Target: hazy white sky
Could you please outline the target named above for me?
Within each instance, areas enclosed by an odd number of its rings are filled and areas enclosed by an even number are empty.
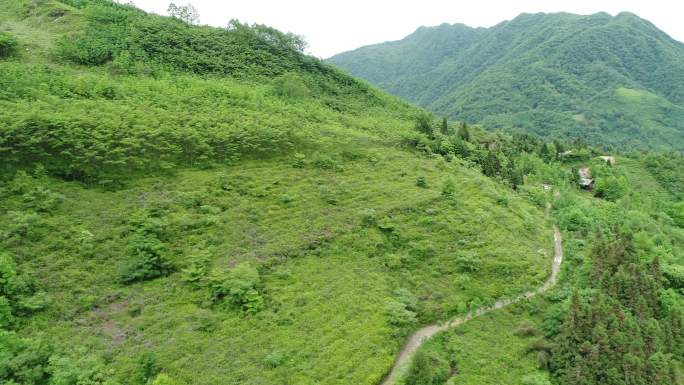
[[[309,53],[322,58],[365,45],[399,39],[409,34],[422,25],[429,26],[445,23],[462,23],[475,27],[479,26],[488,27],[505,20],[509,20],[524,12],[556,12],[561,11],[582,14],[589,14],[601,11],[616,14],[622,11],[632,12],[648,20],[677,40],[684,41],[684,1],[680,0],[470,0],[347,0],[337,1],[313,0],[189,0],[198,9],[201,23],[216,26],[225,26],[230,19],[236,18],[243,22],[267,24],[286,32],[293,32],[304,36],[309,44]],[[133,0],[134,4],[140,8],[160,14],[165,14],[170,0]],[[188,0],[175,0],[178,5],[188,4]]]

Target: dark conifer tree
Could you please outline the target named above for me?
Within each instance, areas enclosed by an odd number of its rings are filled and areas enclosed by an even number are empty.
[[[443,118],[442,121],[440,129],[441,129],[441,133],[446,136],[446,135],[450,135],[449,134],[448,122],[446,118]]]
[[[559,384],[614,385],[639,384],[678,384],[673,368],[676,361],[682,361],[682,326],[680,316],[673,314],[664,318],[658,299],[662,290],[660,264],[657,258],[648,264],[640,260],[629,236],[615,229],[616,235],[599,235],[595,239],[591,254],[592,270],[587,278],[591,295],[581,297],[576,291],[571,297],[569,310],[561,331],[556,337],[550,367]]]
[[[540,157],[546,162],[549,162],[551,159],[551,154],[549,149],[547,143],[543,143],[539,153]]]
[[[420,132],[426,135],[433,140],[434,135],[431,123],[430,118],[427,114],[422,114],[416,119],[415,129]]]
[[[467,124],[465,122],[461,122],[458,133],[459,138],[467,142],[471,141],[470,140],[470,135]]]

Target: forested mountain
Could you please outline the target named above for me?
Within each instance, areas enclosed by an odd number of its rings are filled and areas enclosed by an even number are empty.
[[[619,153],[616,164],[605,164],[602,148],[582,141],[543,141],[532,136],[487,132],[477,125],[442,119],[302,53],[302,39],[266,26],[231,22],[224,28],[193,25],[194,18],[163,17],[108,0],[0,0],[0,383],[11,385],[277,385],[377,385],[383,381],[410,334],[420,327],[476,314],[503,299],[520,298],[519,303],[439,334],[407,361],[395,385],[425,385],[501,383],[503,367],[507,382],[528,385],[575,385],[579,375],[585,385],[684,384],[682,317],[684,290],[684,206],[681,202],[683,157],[667,153]],[[547,283],[559,247],[566,253],[556,285],[532,300],[520,295]],[[593,192],[579,189],[576,169],[589,168],[596,183]]]
[[[613,16],[603,13],[585,16],[564,13],[548,14],[523,14],[489,28],[470,28],[461,24],[422,27],[402,40],[368,46],[334,56],[328,61],[394,94],[416,103],[446,117],[484,124],[486,128],[534,134],[549,138],[583,138],[590,141],[627,147],[684,149],[684,44],[674,40],[647,21],[629,12]]]

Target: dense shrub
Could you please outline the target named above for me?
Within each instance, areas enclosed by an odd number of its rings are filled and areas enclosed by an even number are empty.
[[[22,338],[13,332],[11,332],[0,329],[0,383],[7,384],[46,384],[49,378],[50,374],[48,370],[48,360],[52,354],[52,350],[44,341]]]
[[[5,227],[5,231],[0,232],[0,238],[5,239],[10,244],[20,244],[40,239],[43,235],[43,226],[45,222],[39,214],[28,211],[8,211],[5,217],[9,219],[9,225]]]
[[[0,253],[0,295],[9,298],[15,297],[23,291],[26,285],[23,279],[18,274],[16,270],[16,265],[12,257],[6,253]]]
[[[404,380],[404,385],[434,385],[446,383],[450,376],[450,368],[449,363],[440,357],[422,349],[416,352],[411,362]]]
[[[58,54],[63,58],[78,64],[89,65],[100,65],[112,60],[114,53],[114,48],[107,38],[99,34],[88,33],[81,36],[64,38],[60,44]]]
[[[111,378],[111,373],[106,367],[104,361],[95,355],[90,354],[84,349],[75,349],[75,351],[68,353],[54,354],[49,358],[48,371],[50,375],[49,385],[79,385],[83,384],[92,385],[119,385],[119,383]]]
[[[398,301],[389,301],[385,306],[384,311],[390,325],[397,327],[403,327],[414,324],[416,321],[416,313],[408,309],[406,304],[402,303]]]
[[[442,196],[449,199],[453,199],[455,197],[456,191],[456,186],[454,181],[450,177],[443,182],[441,192]]]
[[[245,263],[242,263],[229,270],[216,270],[212,271],[209,277],[209,287],[211,294],[211,298],[214,303],[219,303],[224,302],[249,314],[255,313],[261,310],[264,306],[264,301],[260,291],[262,287],[261,278],[257,269]]]
[[[63,195],[54,192],[43,186],[39,186],[29,191],[22,196],[25,206],[39,212],[50,212],[57,208],[64,199]]]
[[[560,211],[559,215],[561,224],[566,230],[575,231],[588,230],[591,224],[591,220],[580,207],[569,207]]]
[[[167,275],[173,271],[174,267],[168,258],[168,251],[165,245],[157,238],[153,236],[142,234],[136,234],[129,240],[128,249],[130,256],[126,265],[122,268],[119,278],[122,283],[129,283],[151,279]]]
[[[668,211],[669,216],[671,217],[676,225],[684,229],[684,202],[677,202],[679,203],[672,204]]]
[[[308,88],[301,77],[295,73],[288,72],[274,81],[273,85],[275,94],[281,97],[292,99],[297,99],[309,96],[310,92]]]
[[[678,265],[664,265],[663,268],[663,274],[666,280],[668,287],[678,289],[684,289],[684,266]]]
[[[158,375],[161,370],[158,363],[155,355],[151,352],[145,352],[137,359],[137,365],[133,380],[134,380],[134,383],[141,385],[145,385],[151,382]]]
[[[205,167],[215,163],[231,163],[243,158],[270,157],[288,153],[306,137],[310,140],[319,136],[320,128],[338,125],[341,110],[377,117],[373,108],[388,103],[389,99],[321,61],[301,54],[297,38],[264,26],[249,26],[234,22],[226,29],[191,26],[174,19],[146,14],[131,7],[105,1],[81,2],[86,28],[59,41],[57,53],[66,60],[87,66],[110,62],[108,69],[120,76],[88,73],[86,69],[79,69],[4,61],[0,79],[0,100],[7,104],[0,107],[0,145],[4,150],[0,173],[9,173],[16,167],[30,167],[41,162],[51,175],[114,186],[139,173],[168,172],[180,166]],[[317,96],[315,100],[308,98],[296,107],[281,100],[308,96]],[[394,119],[414,109],[402,103]],[[195,74],[220,76],[214,79],[195,78]]]
[[[19,271],[15,262],[12,256],[6,253],[0,252],[0,298],[2,302],[0,313],[4,314],[0,318],[5,318],[0,323],[10,324],[15,315],[19,314],[24,315],[40,310],[46,306],[47,300],[44,292],[39,291],[32,279]]]
[[[474,273],[480,270],[482,266],[482,262],[480,258],[468,252],[463,252],[456,256],[456,263],[458,271],[468,273]]]
[[[0,32],[0,58],[7,57],[13,54],[17,51],[19,45],[18,41],[15,37],[8,33],[4,32]]]
[[[607,200],[611,201],[615,201],[623,197],[627,192],[628,188],[626,179],[613,176],[609,176],[604,178],[599,178],[596,182],[595,189],[595,193],[597,197],[601,197]]]

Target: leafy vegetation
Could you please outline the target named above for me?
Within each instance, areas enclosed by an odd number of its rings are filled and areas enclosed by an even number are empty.
[[[521,292],[542,281],[549,266],[551,227],[540,209],[506,185],[482,175],[478,161],[485,149],[479,141],[495,140],[475,127],[465,142],[449,124],[300,53],[296,37],[263,27],[233,23],[226,29],[202,27],[106,1],[33,2],[11,1],[1,8],[2,26],[30,51],[0,61],[0,147],[1,161],[0,241],[5,269],[13,279],[1,299],[0,382],[41,384],[191,384],[228,383],[376,383],[388,368],[406,336],[414,327]],[[456,148],[473,155],[471,159],[456,159]],[[420,118],[424,132],[414,130]]]
[[[0,58],[7,57],[14,54],[18,46],[18,42],[16,38],[10,34],[3,31],[0,35]]]
[[[564,366],[582,361],[565,341],[572,299],[598,293],[606,307],[580,307],[580,314],[606,315],[605,333],[625,332],[610,316],[615,312],[634,318],[645,347],[633,356],[649,360],[650,373],[678,385],[682,353],[673,346],[647,340],[650,334],[677,343],[676,322],[683,295],[681,205],[676,201],[679,173],[658,154],[620,156],[615,168],[594,157],[603,153],[580,140],[546,143],[529,135],[492,134],[475,125],[441,119],[375,89],[303,53],[301,38],[262,26],[232,22],[226,29],[197,26],[183,12],[169,19],[105,0],[26,1],[6,0],[0,3],[0,27],[23,48],[0,60],[0,382],[11,384],[321,384],[378,384],[408,335],[416,327],[471,312],[539,286],[547,277],[552,251],[552,220],[567,233],[569,258],[561,287],[543,298],[468,324],[430,342],[408,370],[407,383],[501,383],[498,362],[508,363],[510,378],[527,385],[564,379]],[[616,234],[630,234],[630,253],[591,252],[591,245],[610,245]],[[598,186],[593,193],[576,189],[576,168],[589,166]],[[597,344],[585,326],[571,334]],[[587,374],[618,367],[589,363]],[[553,202],[552,219],[543,215],[548,201]],[[611,255],[611,264],[597,266],[603,255]],[[605,243],[591,241],[605,228]],[[649,319],[639,319],[635,309],[648,311]],[[517,353],[500,362],[490,357]]]
[[[488,129],[531,134],[549,139],[570,139],[581,138],[590,142],[628,149],[639,148],[684,150],[684,112],[684,45],[674,40],[648,22],[632,14],[622,13],[614,17],[604,13],[585,16],[564,13],[548,14],[523,14],[489,28],[470,28],[461,24],[422,27],[402,40],[364,47],[332,57],[328,61],[386,90],[452,119],[481,123]]]
[[[415,358],[405,374],[404,384],[417,383],[412,378],[427,356],[431,358],[435,372],[419,371],[425,384],[441,370],[451,369],[450,375],[439,384],[498,384],[504,371],[514,384],[586,384],[663,383],[684,384],[681,325],[684,306],[680,272],[684,256],[680,248],[684,233],[668,215],[670,208],[678,199],[658,183],[658,169],[653,167],[654,154],[628,156],[619,158],[612,168],[600,159],[578,161],[572,158],[530,170],[527,179],[532,183],[553,183],[562,193],[552,199],[554,215],[565,232],[565,261],[558,286],[541,296],[474,319],[429,341]],[[581,165],[590,167],[598,185],[602,179],[627,181],[620,196],[610,196],[601,191],[587,192],[579,190],[577,182],[567,178],[567,169],[576,169]]]

